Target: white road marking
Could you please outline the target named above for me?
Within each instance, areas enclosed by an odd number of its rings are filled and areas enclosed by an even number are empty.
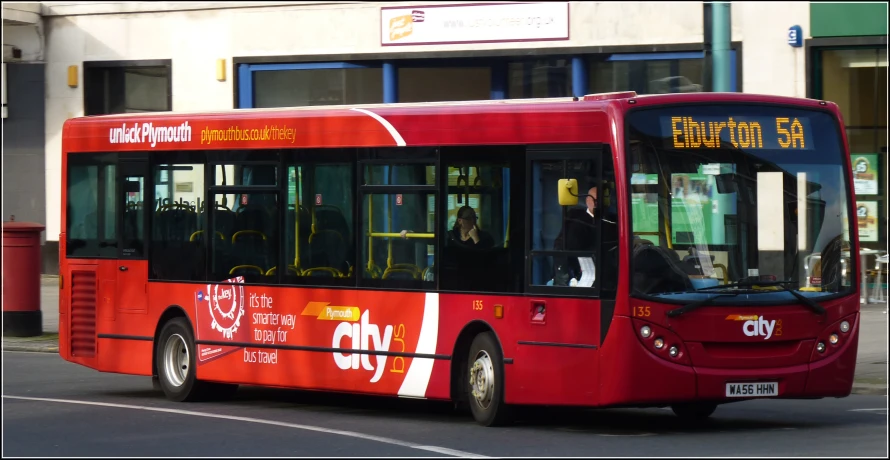
[[[391,134],[394,140],[398,146],[406,146],[406,143],[400,134],[391,123],[379,115],[366,109],[352,108],[350,110],[358,112],[363,113],[372,117],[383,125],[386,130]]]
[[[339,430],[320,427],[246,417],[224,415],[194,411],[110,403],[60,399],[3,395],[2,398],[11,399],[85,405],[150,411],[238,421],[285,427],[369,440],[402,447],[434,452],[453,456],[477,458],[489,458],[482,455],[436,446],[421,445],[416,443],[351,431]]]
[[[872,408],[852,409],[848,410],[851,411],[860,412],[873,411],[884,411],[886,413],[885,414],[878,414],[881,415],[886,415],[888,408],[884,407],[885,408]]]

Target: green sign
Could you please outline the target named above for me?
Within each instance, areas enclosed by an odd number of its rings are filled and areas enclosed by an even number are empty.
[[[878,164],[879,158],[877,154],[852,154],[851,160],[854,178],[855,195],[877,195],[879,191],[878,187],[879,181]]]
[[[863,3],[842,2],[830,3],[822,3],[810,2],[810,35],[815,38],[822,37],[865,36],[886,36],[888,32],[887,23],[887,2]]]

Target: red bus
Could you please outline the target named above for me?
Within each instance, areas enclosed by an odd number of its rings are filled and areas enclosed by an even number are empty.
[[[670,407],[681,417],[708,418],[718,405],[747,399],[844,397],[851,393],[859,335],[858,248],[848,143],[838,106],[824,101],[743,94],[704,93],[639,96],[632,92],[591,95],[581,98],[242,110],[208,113],[140,113],[70,119],[64,124],[61,234],[60,355],[66,360],[105,372],[150,376],[171,401],[229,396],[241,384],[455,401],[486,426],[510,421],[511,406]]]

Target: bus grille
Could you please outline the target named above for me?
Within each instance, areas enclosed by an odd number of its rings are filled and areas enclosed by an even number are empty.
[[[71,290],[71,332],[70,336],[71,342],[71,352],[73,356],[86,357],[94,357],[96,349],[96,312],[97,296],[96,271],[73,271],[72,275]]]

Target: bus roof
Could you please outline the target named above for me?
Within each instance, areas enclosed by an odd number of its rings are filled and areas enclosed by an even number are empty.
[[[641,95],[631,92],[589,94],[583,98],[551,98],[295,107],[223,110],[219,111],[134,113],[82,117],[66,120],[63,129],[63,149],[67,152],[247,149],[466,145],[546,144],[611,142],[612,138],[611,118],[620,118],[626,110],[636,107],[691,103],[748,103],[794,105],[806,108],[827,108],[837,113],[835,104],[808,99],[737,93],[696,93]]]

